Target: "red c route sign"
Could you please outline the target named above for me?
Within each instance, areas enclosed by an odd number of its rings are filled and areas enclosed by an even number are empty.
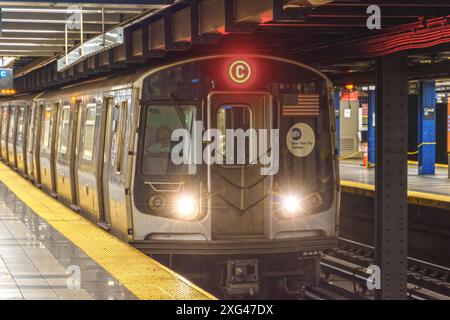
[[[229,75],[231,80],[236,83],[241,84],[245,83],[246,82],[251,78],[252,74],[252,70],[250,64],[243,60],[237,60],[233,62],[232,62],[229,68]]]

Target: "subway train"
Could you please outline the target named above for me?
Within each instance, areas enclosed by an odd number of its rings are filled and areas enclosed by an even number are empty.
[[[2,161],[39,187],[111,233],[180,272],[198,279],[212,279],[226,296],[259,295],[269,288],[268,283],[289,294],[301,294],[304,287],[317,284],[320,276],[320,256],[326,250],[336,246],[339,214],[339,184],[335,140],[333,96],[331,83],[321,72],[298,62],[274,56],[226,54],[194,57],[162,66],[138,70],[126,70],[41,92],[23,93],[0,100],[0,154]]]

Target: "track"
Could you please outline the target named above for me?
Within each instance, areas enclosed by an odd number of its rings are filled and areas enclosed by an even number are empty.
[[[304,296],[314,299],[335,299],[339,300],[352,299],[374,299],[373,291],[367,289],[367,279],[371,274],[366,268],[374,263],[374,248],[369,246],[346,239],[340,238],[339,243],[339,248],[328,252],[322,259],[321,264],[323,275],[323,279],[320,287],[308,289]],[[442,266],[412,258],[408,258],[408,295],[409,299],[420,300],[450,300],[450,269]]]

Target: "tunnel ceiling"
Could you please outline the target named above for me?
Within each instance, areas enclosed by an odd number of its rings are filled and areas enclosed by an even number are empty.
[[[125,42],[122,46],[111,49],[105,58],[106,53],[98,54],[92,68],[86,60],[65,70],[56,71],[56,58],[64,57],[64,17],[67,4],[31,3],[0,4],[3,9],[3,28],[7,30],[0,38],[0,50],[6,53],[13,53],[17,50],[31,50],[30,54],[16,51],[15,70],[17,79],[21,79],[22,87],[26,91],[25,83],[41,82],[36,87],[45,87],[47,83],[65,83],[77,80],[83,72],[102,73],[132,64],[159,64],[167,56],[184,56],[196,53],[247,51],[269,52],[294,58],[317,67],[339,82],[354,76],[369,82],[373,74],[375,58],[396,51],[409,51],[412,70],[421,76],[432,76],[444,69],[449,73],[450,51],[450,2],[446,0],[380,0],[376,1],[280,0],[260,0],[254,3],[247,0],[206,0],[174,1],[154,0],[151,5],[117,4],[103,5],[105,30],[112,30],[118,26],[124,26]],[[101,5],[83,5],[86,15],[85,40],[91,39],[101,33]],[[381,30],[368,30],[366,23],[369,15],[366,11],[369,5],[374,4],[381,8]],[[72,33],[69,37],[71,46],[76,48],[79,44],[79,33]],[[6,40],[14,43],[33,41],[34,45],[5,45]],[[17,32],[19,27],[42,31],[37,33]],[[49,40],[12,40],[21,37],[39,37]],[[149,34],[159,27],[164,36]],[[44,33],[46,27],[56,30],[51,35]],[[15,20],[4,20],[24,17],[37,21]],[[133,54],[136,46],[141,46],[138,55]],[[105,66],[97,61],[107,59]],[[182,37],[187,28],[191,33]],[[37,12],[26,12],[26,8]],[[38,9],[44,9],[50,12],[42,12]],[[50,23],[51,18],[58,21]]]
[[[35,61],[39,61],[46,57],[51,57],[64,52],[66,43],[65,30],[65,24],[72,14],[79,14],[80,4],[70,0],[62,2],[18,1],[0,1],[1,17],[0,52],[0,56],[7,57],[15,57],[12,63],[15,69],[19,69]],[[133,4],[133,1],[109,1],[88,1],[82,4],[83,16],[83,39],[86,40],[102,33],[102,30],[107,30],[155,10],[163,8],[173,1],[160,0],[158,1],[146,1],[148,4]],[[68,29],[67,46],[71,48],[79,44],[81,40],[81,30]]]

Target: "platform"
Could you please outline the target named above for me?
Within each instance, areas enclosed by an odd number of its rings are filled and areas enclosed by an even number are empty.
[[[0,299],[178,299],[214,299],[214,297],[164,266],[125,243],[119,240],[63,205],[21,177],[4,164],[0,163]],[[72,281],[79,270],[80,282]],[[71,275],[72,270],[77,270]]]
[[[435,207],[442,208],[450,208],[450,180],[448,177],[448,169],[444,166],[436,166],[436,175],[418,175],[418,171],[417,164],[413,163],[409,163],[408,168],[408,197],[409,203]],[[351,159],[340,161],[340,175],[342,190],[345,192],[359,193],[369,195],[373,195],[374,191],[375,168],[363,168],[361,159]]]

